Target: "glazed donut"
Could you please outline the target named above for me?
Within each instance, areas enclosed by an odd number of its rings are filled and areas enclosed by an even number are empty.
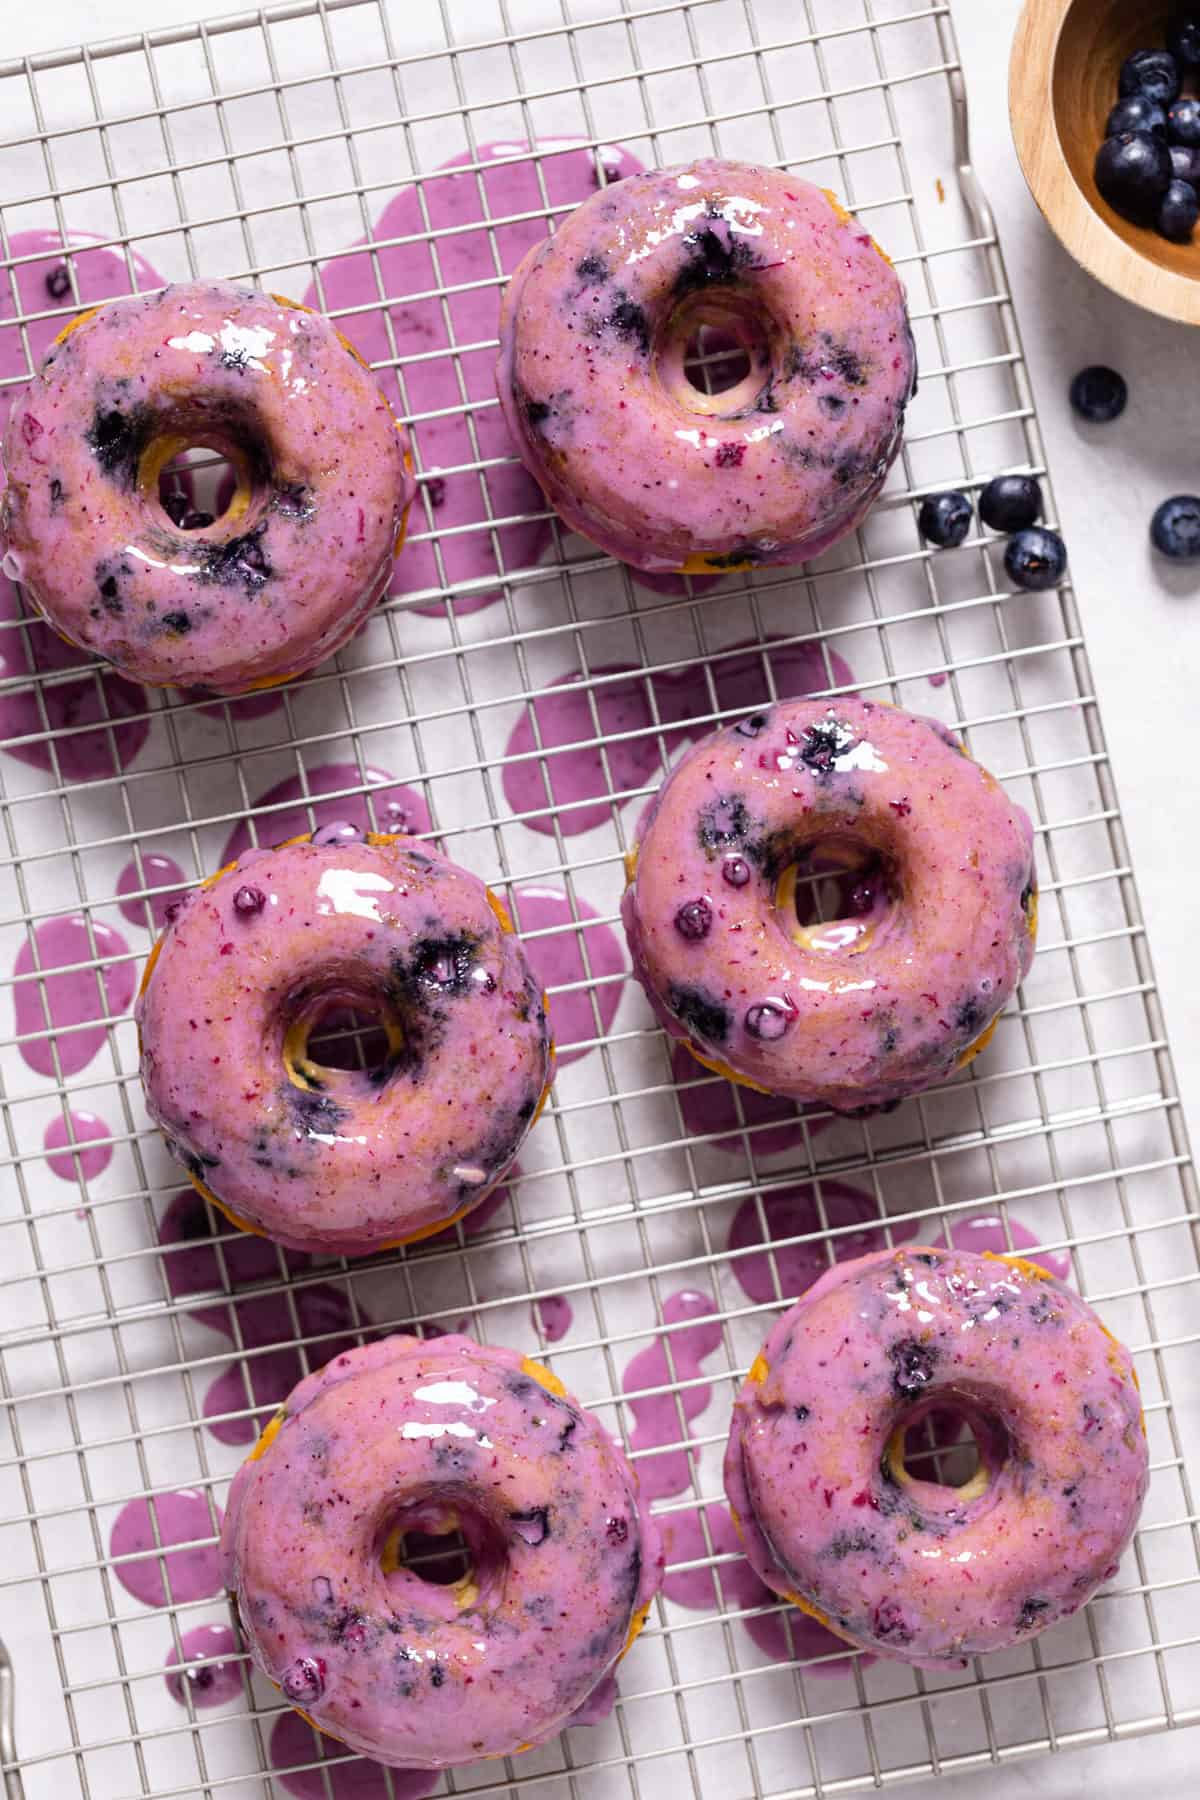
[[[392,417],[365,363],[327,320],[281,297],[207,281],[124,299],[79,315],[53,343],[35,379],[15,404],[3,445],[7,479],[0,505],[4,566],[59,634],[145,684],[199,686],[225,695],[276,684],[312,668],[348,640],[386,589],[415,487],[407,435]],[[187,447],[205,447],[227,458],[237,475],[233,495],[221,517],[185,531],[159,503],[159,474]]]
[[[502,300],[497,388],[517,452],[568,525],[627,563],[651,572],[709,573],[814,558],[858,524],[878,494],[899,447],[905,407],[915,387],[915,353],[902,286],[886,256],[830,193],[789,174],[705,158],[690,165],[628,176],[585,200],[517,269]],[[706,330],[740,350],[747,372],[735,385],[711,394],[694,387],[685,369],[689,346]]]
[[[848,1112],[880,1108],[943,1079],[983,1046],[995,1019],[1033,960],[1036,896],[1030,820],[941,724],[866,699],[784,701],[705,738],[679,761],[640,820],[622,909],[634,966],[664,1027],[719,1073],[771,1093]],[[870,853],[876,872],[859,916],[833,925],[801,925],[797,907],[797,870],[822,845],[833,855]]]
[[[416,839],[328,827],[276,849],[247,851],[185,900],[151,951],[136,1008],[146,1105],[198,1188],[236,1224],[292,1248],[362,1254],[429,1235],[469,1212],[506,1172],[548,1092],[554,1064],[544,999],[504,909],[479,879]],[[308,1040],[332,1010],[357,1007],[376,1018],[388,1041],[385,1059],[369,1072],[322,1066],[309,1055]]]
[[[398,1335],[338,1357],[297,1386],[234,1479],[220,1540],[226,1578],[255,1662],[316,1725],[353,1749],[385,1763],[434,1769],[508,1755],[540,1744],[570,1723],[636,1638],[660,1582],[662,1558],[656,1529],[639,1500],[636,1476],[617,1444],[547,1369],[516,1354],[451,1335],[432,1341]],[[398,1563],[397,1547],[407,1531],[440,1536],[457,1530],[468,1545],[472,1567],[453,1585],[437,1585]]]
[[[775,1325],[736,1402],[725,1463],[725,1485],[751,1563],[763,1581],[859,1647],[922,1666],[940,1667],[1021,1642],[1074,1612],[1113,1574],[1134,1530],[1148,1483],[1148,1453],[1133,1361],[1080,1296],[1039,1267],[1021,1258],[907,1247],[872,1254],[831,1268]],[[914,1478],[904,1467],[905,1433],[936,1408],[966,1418],[979,1448],[979,1468],[962,1488]]]

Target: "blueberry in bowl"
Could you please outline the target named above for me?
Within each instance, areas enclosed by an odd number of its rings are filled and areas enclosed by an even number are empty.
[[[1200,99],[1192,95],[1183,95],[1174,102],[1166,113],[1166,135],[1169,142],[1193,148],[1200,147]],[[1140,129],[1153,129],[1147,125]]]
[[[1144,48],[1135,51],[1123,61],[1118,79],[1118,90],[1121,97],[1140,94],[1166,107],[1177,98],[1182,88],[1179,67],[1173,55],[1166,49]]]
[[[1106,138],[1134,131],[1147,131],[1164,139],[1168,139],[1168,114],[1166,109],[1143,94],[1134,94],[1117,101],[1108,115],[1104,134]]]
[[[1105,200],[1124,217],[1138,223],[1153,223],[1173,177],[1170,153],[1166,143],[1148,131],[1123,132],[1104,141],[1097,152],[1094,172],[1097,187]]]
[[[1157,228],[1162,236],[1174,242],[1189,242],[1200,213],[1200,199],[1194,186],[1187,181],[1176,179],[1169,184],[1160,204],[1157,222]]]

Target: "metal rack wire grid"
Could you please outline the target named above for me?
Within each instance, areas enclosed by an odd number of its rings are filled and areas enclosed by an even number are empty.
[[[608,1800],[675,1789],[703,1800],[828,1794],[1190,1723],[1200,1717],[1197,1518],[1188,1476],[1198,1448],[1195,1200],[1180,1114],[1073,596],[1009,592],[995,539],[931,554],[914,526],[921,495],[1014,468],[1046,473],[1000,250],[968,162],[962,89],[946,4],[910,0],[297,0],[233,19],[0,65],[0,357],[10,389],[99,281],[111,293],[205,272],[316,297],[369,352],[414,430],[422,489],[393,593],[338,661],[257,706],[139,690],[61,652],[5,586],[0,951],[6,1022],[0,1234],[0,1610],[15,1677],[15,1741],[3,1744],[9,1796],[369,1795],[419,1790],[345,1765],[308,1734],[284,1753],[279,1700],[236,1648],[206,1656],[192,1633],[229,1620],[208,1570],[226,1486],[259,1420],[300,1373],[372,1329],[468,1327],[485,1340],[535,1348],[632,1448],[668,1533],[671,1580],[621,1675],[616,1712],[515,1761],[445,1774],[437,1792]],[[944,1676],[819,1650],[765,1591],[748,1596],[719,1524],[721,1450],[733,1391],[797,1275],[864,1243],[941,1234],[984,1211],[1009,1243],[1040,1243],[1136,1352],[1154,1472],[1140,1534],[1114,1582],[1080,1616],[1030,1644]],[[333,811],[426,827],[512,900],[571,1053],[498,1211],[409,1253],[320,1267],[249,1242],[190,1203],[142,1103],[128,997],[165,899],[217,866],[232,829],[267,843]],[[497,297],[516,253],[621,165],[616,146],[651,164],[711,153],[785,165],[838,190],[890,252],[907,283],[923,373],[902,459],[861,531],[804,570],[733,575],[708,591],[650,592],[547,515],[507,453],[490,384]],[[886,1116],[850,1122],[755,1103],[671,1052],[628,973],[616,917],[631,823],[680,741],[805,677],[814,690],[867,692],[946,719],[1035,817],[1042,886],[1039,957],[988,1051],[957,1079]],[[131,1501],[187,1491],[185,1545],[152,1508],[141,1540],[112,1535]],[[708,1297],[710,1336],[661,1335],[667,1301],[685,1289]],[[206,1683],[233,1664],[233,1695],[213,1708]],[[525,188],[497,188],[496,164],[521,164]],[[162,1675],[168,1655],[191,1671],[172,1695]]]

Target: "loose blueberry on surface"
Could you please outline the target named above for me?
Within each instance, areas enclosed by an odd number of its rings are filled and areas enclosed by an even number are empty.
[[[1133,52],[1121,66],[1118,83],[1120,97],[1142,94],[1164,106],[1168,106],[1180,94],[1181,82],[1179,67],[1173,55],[1168,50],[1145,48]]]
[[[1182,96],[1172,104],[1167,114],[1167,135],[1170,142],[1191,148],[1200,147],[1200,100],[1193,96]]]
[[[736,888],[744,887],[749,881],[752,874],[749,865],[741,856],[732,855],[725,858],[722,865],[722,877],[727,884]]]
[[[1167,143],[1147,132],[1126,132],[1107,139],[1100,145],[1095,164],[1095,179],[1101,195],[1121,215],[1135,222],[1150,223],[1156,218],[1159,204],[1172,179],[1172,165]]]
[[[1012,532],[1034,524],[1041,516],[1043,508],[1040,486],[1035,478],[1028,475],[1012,474],[997,477],[987,483],[979,497],[979,516],[989,528],[1002,532]]]
[[[1181,144],[1174,144],[1169,146],[1173,172],[1176,179],[1190,182],[1194,186],[1200,186],[1200,152]]]
[[[1143,94],[1134,94],[1117,102],[1108,115],[1104,134],[1106,138],[1132,131],[1146,131],[1165,139],[1168,135],[1168,115],[1164,108]]]
[[[928,496],[923,500],[918,517],[918,529],[923,540],[939,548],[948,548],[960,546],[969,532],[972,516],[972,508],[969,499],[962,492],[951,491]]]
[[[350,821],[332,821],[317,828],[311,839],[313,845],[323,847],[340,845],[363,840],[364,833]]]
[[[1200,11],[1188,11],[1176,15],[1168,25],[1166,36],[1168,50],[1181,68],[1194,68],[1200,65]]]
[[[302,1657],[292,1663],[283,1674],[281,1685],[284,1693],[291,1702],[301,1704],[311,1704],[318,1700],[324,1692],[326,1666],[322,1658]]]
[[[1116,371],[1104,365],[1091,365],[1080,371],[1072,380],[1069,391],[1070,403],[1077,414],[1092,423],[1110,422],[1123,412],[1127,403],[1128,391],[1124,378]]]
[[[1160,505],[1153,515],[1150,532],[1154,547],[1164,556],[1174,561],[1189,562],[1200,560],[1200,496],[1179,495],[1168,499]]]
[[[59,264],[49,271],[45,278],[45,286],[50,296],[55,299],[64,298],[70,291],[70,276],[65,264]]]
[[[1157,223],[1160,234],[1173,242],[1186,242],[1190,240],[1200,212],[1200,199],[1195,188],[1188,182],[1176,179],[1171,182],[1161,202]]]
[[[1062,578],[1067,566],[1067,553],[1061,537],[1054,531],[1035,526],[1018,532],[1010,538],[1005,550],[1004,565],[1010,579],[1016,587],[1029,591],[1041,591],[1051,588]]]
[[[763,1041],[777,1041],[785,1035],[794,1020],[794,1013],[780,1002],[768,1001],[750,1006],[745,1015],[745,1027],[749,1035]]]
[[[161,501],[162,508],[172,523],[181,528],[189,511],[188,501],[184,493],[173,491],[164,496]]]
[[[265,905],[265,896],[261,889],[247,884],[238,888],[233,897],[233,904],[236,911],[245,916],[252,916],[261,911]]]
[[[675,915],[674,923],[677,931],[681,936],[690,941],[699,941],[707,936],[711,928],[713,916],[712,906],[706,898],[701,897],[687,902],[679,908]]]

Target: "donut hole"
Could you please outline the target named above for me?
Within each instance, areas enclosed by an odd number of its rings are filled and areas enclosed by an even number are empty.
[[[944,1392],[913,1407],[900,1417],[891,1433],[884,1459],[893,1481],[919,1499],[924,1510],[959,1509],[984,1495],[1009,1457],[1011,1445],[1007,1428],[989,1401]]]
[[[399,1020],[381,996],[344,985],[296,997],[284,1034],[282,1057],[291,1084],[309,1092],[319,1092],[347,1083],[381,1085],[393,1071],[404,1048],[404,1033]]]
[[[810,950],[827,953],[864,951],[891,915],[899,898],[898,874],[894,862],[875,846],[848,835],[829,835],[804,846],[778,879],[775,908],[786,933]]]
[[[158,473],[158,503],[172,525],[184,532],[210,528],[230,510],[239,485],[240,471],[229,455],[219,449],[198,445],[190,445],[170,457]]]
[[[668,319],[655,346],[655,362],[660,383],[682,410],[717,417],[729,417],[745,411],[756,399],[768,377],[773,360],[774,327],[768,315],[749,295],[733,292],[721,295],[702,292],[685,297]]]
[[[507,1559],[506,1540],[498,1524],[466,1495],[442,1492],[415,1498],[388,1513],[377,1542],[378,1563],[395,1602],[415,1586],[444,1590],[446,1600],[441,1605],[426,1592],[423,1603],[450,1613],[477,1606],[502,1588]]]
[[[907,1426],[903,1435],[902,1466],[909,1480],[955,1489],[965,1488],[976,1480],[982,1465],[980,1445],[970,1417],[950,1405],[932,1408],[918,1421]]]
[[[148,509],[174,532],[217,531],[225,535],[246,531],[269,500],[270,451],[251,418],[235,418],[218,424],[194,408],[157,421],[139,458],[137,481],[139,492]]]

